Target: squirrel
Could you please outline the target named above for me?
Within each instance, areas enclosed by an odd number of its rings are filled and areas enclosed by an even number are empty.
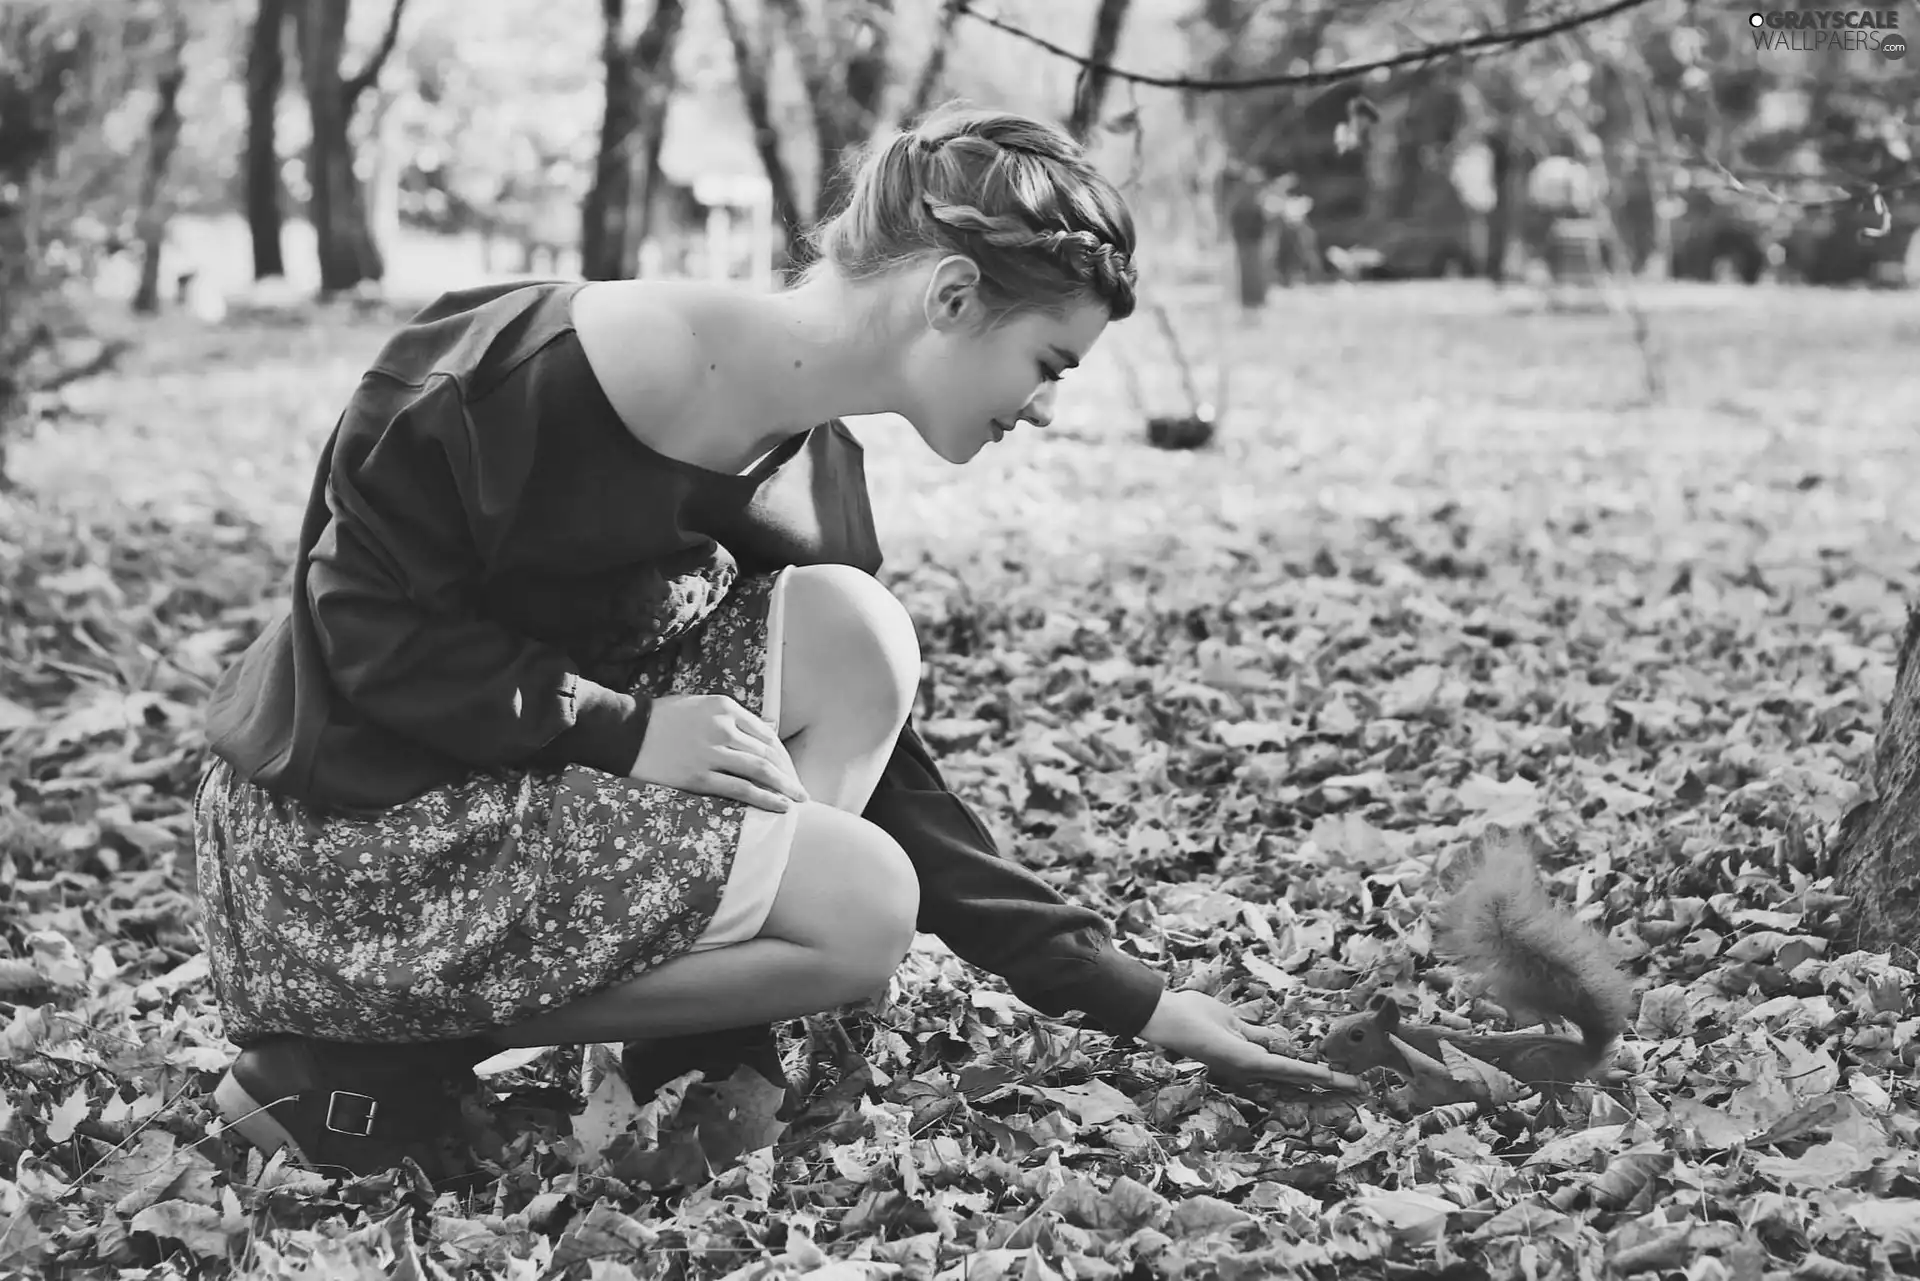
[[[1515,1015],[1551,1016],[1574,1023],[1581,1037],[1552,1033],[1461,1033],[1448,1028],[1402,1023],[1398,1006],[1382,993],[1368,1011],[1338,1020],[1319,1046],[1323,1060],[1351,1073],[1384,1066],[1412,1079],[1416,1074],[1392,1039],[1396,1037],[1432,1059],[1443,1060],[1443,1041],[1533,1088],[1556,1095],[1573,1082],[1591,1077],[1607,1059],[1613,1042],[1627,1026],[1632,999],[1631,982],[1618,966],[1604,937],[1550,899],[1533,855],[1520,839],[1505,836],[1482,844],[1476,851],[1477,865],[1440,910],[1435,951],[1481,981],[1499,1003]]]

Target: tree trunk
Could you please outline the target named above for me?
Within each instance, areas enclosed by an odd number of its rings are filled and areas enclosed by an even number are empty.
[[[405,0],[395,0],[385,40],[363,71],[351,78],[342,76],[341,63],[350,0],[305,0],[299,15],[299,48],[312,128],[307,177],[311,187],[310,215],[316,238],[323,296],[384,278],[384,260],[370,229],[365,195],[357,175],[350,129],[354,108],[393,49]]]
[[[1525,198],[1524,183],[1528,166],[1522,163],[1518,115],[1527,109],[1524,96],[1511,79],[1517,74],[1513,60],[1518,55],[1510,50],[1504,67],[1495,75],[1497,118],[1489,144],[1495,203],[1488,220],[1487,275],[1496,285],[1505,283],[1508,258],[1519,229]],[[1526,17],[1527,0],[1505,0],[1505,18],[1508,29],[1520,26]]]
[[[870,140],[880,119],[889,80],[889,57],[893,0],[828,0],[825,34],[815,29],[803,0],[773,0],[785,19],[814,125],[819,177],[812,216],[816,222],[832,214],[845,199],[847,174],[842,170],[850,149]]]
[[[259,0],[247,70],[248,128],[246,162],[246,203],[256,280],[285,276],[282,242],[281,182],[276,138],[277,106],[284,78],[285,0]]]
[[[625,248],[620,276],[624,278],[637,278],[640,274],[641,257],[650,229],[655,196],[658,192],[660,179],[658,151],[648,156],[636,155],[633,174],[629,182],[627,207],[624,217],[626,233],[622,240]]]
[[[766,61],[756,49],[738,10],[737,0],[720,0],[721,12],[735,57],[736,77],[746,114],[754,132],[754,144],[768,181],[773,215],[785,231],[784,263],[777,264],[790,278],[807,260],[811,251],[807,236],[807,225],[799,207],[795,182],[781,150],[781,139],[773,118]]]
[[[1494,191],[1494,205],[1487,217],[1487,232],[1485,269],[1487,278],[1496,284],[1504,283],[1517,210],[1513,156],[1514,145],[1508,126],[1503,120],[1488,141],[1491,183]]]
[[[1084,142],[1097,122],[1104,97],[1111,79],[1110,70],[1131,0],[1101,0],[1095,18],[1089,59],[1093,65],[1083,67],[1076,81],[1074,98],[1067,130],[1076,138]]]
[[[1852,897],[1844,927],[1850,947],[1868,950],[1910,950],[1920,933],[1920,610],[1910,610],[1897,662],[1895,688],[1877,738],[1869,781],[1869,797],[1842,818],[1832,853],[1837,870],[1835,891]]]
[[[623,279],[632,276],[637,257],[640,219],[634,218],[636,169],[643,182],[657,168],[673,86],[673,55],[685,12],[684,0],[657,0],[647,23],[629,49],[622,40],[626,0],[602,0],[605,95],[600,142],[593,180],[582,211],[582,275],[591,280]]]
[[[946,0],[930,50],[912,89],[903,106],[902,121],[913,122],[930,109],[944,82],[945,69],[958,17],[965,11],[966,0]]]
[[[638,276],[642,249],[650,237],[664,178],[661,162],[665,132],[664,128],[648,131],[642,143],[642,154],[636,160],[636,174],[631,186],[627,217],[628,234],[625,260],[628,266],[627,275]],[[671,108],[669,103],[662,103],[662,113]]]
[[[1233,192],[1231,175],[1238,170],[1249,140],[1238,125],[1232,94],[1183,94],[1183,105],[1198,126],[1196,133],[1215,144],[1196,148],[1199,165],[1195,178],[1206,199],[1194,202],[1211,213],[1211,230],[1222,249],[1233,240],[1229,208]],[[1191,29],[1200,58],[1201,74],[1208,79],[1222,79],[1239,75],[1239,52],[1244,46],[1241,37],[1248,19],[1237,0],[1204,0],[1199,7],[1201,21]],[[1232,269],[1237,284],[1242,284],[1240,247],[1234,244]]]
[[[600,142],[592,181],[583,210],[581,248],[583,277],[596,280],[620,278],[632,181],[632,166],[627,146],[639,115],[639,89],[628,72],[622,35],[625,0],[602,0],[603,29],[602,50],[604,97]]]
[[[830,156],[823,151],[823,180],[817,207],[822,217],[841,206],[849,191],[844,166],[851,151],[872,139],[882,115],[890,79],[890,40],[894,0],[868,0],[854,14],[843,36],[844,95],[828,99],[842,108],[834,115]]]
[[[375,245],[394,244],[401,230],[401,186],[408,148],[402,133],[403,116],[399,99],[377,91],[369,95],[372,102],[360,154],[367,162],[367,175],[363,185],[372,241]]]
[[[675,52],[685,16],[685,0],[656,0],[654,14],[634,45],[633,73],[641,85],[639,133],[636,150],[638,175],[642,186],[637,203],[637,216],[632,218],[625,253],[626,261],[637,264],[638,248],[648,235],[661,177],[661,160],[672,101],[676,91]]]
[[[1227,210],[1227,224],[1235,249],[1237,296],[1239,304],[1245,310],[1257,310],[1264,306],[1268,292],[1271,254],[1268,237],[1269,221],[1259,184],[1250,175],[1232,183]]]
[[[178,99],[185,76],[184,52],[189,33],[184,17],[176,13],[172,19],[165,58],[157,77],[155,106],[150,122],[150,140],[136,219],[142,250],[141,276],[132,309],[140,314],[153,314],[159,310],[161,260],[169,214],[165,191],[166,178],[182,127]]]

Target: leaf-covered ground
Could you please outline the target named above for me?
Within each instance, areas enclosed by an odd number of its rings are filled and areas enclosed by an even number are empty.
[[[510,1099],[496,1181],[439,1196],[402,1176],[341,1185],[252,1161],[210,1131],[206,1092],[229,1057],[196,943],[187,819],[208,684],[274,609],[317,447],[385,321],[330,313],[209,329],[163,320],[129,366],[69,392],[72,415],[16,451],[24,491],[0,516],[0,1274],[480,1277],[1006,1277],[1630,1275],[1868,1277],[1920,1270],[1915,955],[1838,954],[1825,841],[1850,799],[1891,686],[1893,649],[1920,563],[1920,297],[1697,288],[1647,294],[1643,345],[1628,318],[1461,287],[1283,293],[1258,327],[1180,309],[1206,393],[1223,356],[1233,376],[1218,447],[1182,456],[1145,447],[1122,363],[1155,408],[1179,407],[1179,379],[1149,321],[1118,326],[1047,433],[1021,433],[963,470],[937,462],[891,422],[860,423],[894,586],[917,618],[928,663],[920,717],[957,786],[987,814],[1011,854],[1115,919],[1125,947],[1297,1038],[1300,1053],[1378,987],[1423,1019],[1469,1008],[1428,954],[1436,867],[1487,826],[1535,826],[1557,851],[1555,885],[1630,957],[1641,1001],[1616,1094],[1590,1093],[1563,1126],[1536,1126],[1532,1102],[1403,1118],[1381,1103],[1220,1090],[1189,1064],[1040,1018],[923,937],[884,1006],[790,1025],[790,1060],[813,1102],[783,1129],[748,1088],[675,1090],[639,1109],[599,1049],[557,1051],[489,1078]]]

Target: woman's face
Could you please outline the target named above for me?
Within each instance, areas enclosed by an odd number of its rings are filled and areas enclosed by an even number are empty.
[[[1095,301],[1078,302],[1059,315],[1037,310],[1017,312],[990,326],[977,289],[977,271],[967,259],[955,257],[940,263],[926,292],[926,330],[909,348],[905,373],[913,404],[907,416],[931,449],[949,462],[964,463],[1025,421],[1044,428],[1052,419],[1054,392],[1059,379],[1080,363],[1104,331],[1109,319],[1105,306]]]

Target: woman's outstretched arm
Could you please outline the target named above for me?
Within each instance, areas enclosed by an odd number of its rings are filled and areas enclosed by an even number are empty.
[[[1152,1016],[1166,987],[1159,972],[1115,948],[1107,920],[1092,909],[1071,904],[1031,871],[1002,856],[985,824],[947,786],[911,722],[904,730],[864,816],[895,839],[911,860],[921,883],[920,930],[938,935],[961,959],[1004,978],[1017,997],[1049,1017],[1080,1009],[1098,1027],[1115,1036],[1137,1036]]]

